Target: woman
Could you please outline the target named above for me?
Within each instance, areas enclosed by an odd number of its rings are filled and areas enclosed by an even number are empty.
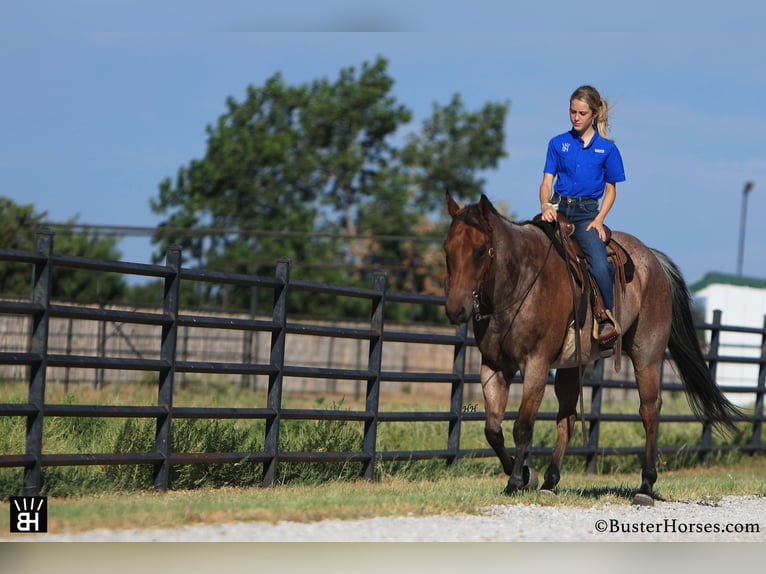
[[[608,137],[608,104],[594,87],[586,85],[578,88],[571,94],[569,114],[572,130],[553,137],[549,142],[542,183],[539,190],[543,221],[555,222],[557,209],[575,224],[574,235],[585,253],[593,276],[600,290],[607,312],[599,327],[599,342],[606,347],[612,346],[619,335],[614,317],[614,269],[606,257],[604,220],[614,204],[616,196],[616,184],[625,180],[623,162],[618,148]]]

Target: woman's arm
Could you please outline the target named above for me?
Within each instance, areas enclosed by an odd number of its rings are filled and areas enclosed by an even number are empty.
[[[550,173],[544,173],[543,179],[540,186],[539,195],[541,206],[542,219],[545,221],[552,222],[556,221],[556,209],[550,205],[550,202],[552,194],[552,186],[554,175]]]
[[[606,183],[601,205],[599,212],[592,222],[588,226],[585,230],[596,229],[602,241],[606,241],[606,233],[604,229],[604,222],[607,215],[613,206],[616,199],[616,183]]]

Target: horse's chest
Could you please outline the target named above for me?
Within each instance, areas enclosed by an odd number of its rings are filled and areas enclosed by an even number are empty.
[[[475,329],[475,337],[477,342],[477,346],[484,359],[492,362],[498,365],[510,366],[519,364],[519,360],[524,354],[523,350],[519,347],[518,342],[507,327],[504,329],[499,328],[490,321],[487,325],[483,325],[483,329]]]

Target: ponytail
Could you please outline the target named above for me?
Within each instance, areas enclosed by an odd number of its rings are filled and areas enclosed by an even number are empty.
[[[589,107],[594,115],[594,125],[598,131],[600,136],[609,140],[609,129],[610,127],[608,119],[609,112],[611,108],[606,100],[602,98],[596,88],[588,85],[584,85],[577,88],[572,94],[570,98],[570,102],[575,99],[584,101]]]

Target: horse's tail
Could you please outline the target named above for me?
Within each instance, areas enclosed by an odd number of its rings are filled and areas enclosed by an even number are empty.
[[[668,346],[671,356],[678,368],[686,393],[687,399],[692,410],[699,419],[709,421],[719,428],[736,430],[733,420],[742,416],[742,412],[725,397],[713,378],[706,364],[697,339],[691,309],[691,296],[679,269],[667,255],[656,250],[652,250],[659,260],[669,282],[672,294],[672,314],[671,331]]]

